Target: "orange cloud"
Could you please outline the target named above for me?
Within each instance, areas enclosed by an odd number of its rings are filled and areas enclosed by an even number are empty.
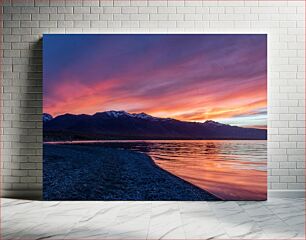
[[[122,85],[122,79],[111,79],[88,86],[76,80],[68,79],[55,89],[55,100],[53,103],[52,99],[47,99],[44,107],[45,111],[51,114],[56,115],[67,113],[81,114],[82,113],[92,114],[98,111],[115,110],[124,110],[132,112],[145,112],[154,116],[161,117],[170,117],[185,121],[204,121],[210,119],[219,119],[228,118],[239,115],[251,113],[256,109],[265,108],[267,103],[266,96],[266,87],[264,84],[254,87],[253,85],[233,87],[232,91],[224,91],[216,92],[216,86],[208,84],[206,88],[200,85],[191,86],[184,91],[184,89],[155,97],[147,96],[136,92],[132,93],[129,89],[117,88]]]

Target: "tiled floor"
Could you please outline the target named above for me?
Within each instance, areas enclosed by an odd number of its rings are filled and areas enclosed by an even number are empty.
[[[305,221],[305,199],[282,199],[274,198],[264,202],[143,202],[54,202],[2,199],[2,219],[1,226],[4,239],[103,239],[259,239],[305,239],[304,227]]]

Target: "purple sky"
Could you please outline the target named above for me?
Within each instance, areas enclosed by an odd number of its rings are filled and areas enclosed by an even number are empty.
[[[68,35],[46,34],[43,39],[44,69],[44,111],[54,115],[69,113],[79,114],[83,113],[92,114],[96,112],[111,110],[123,110],[133,113],[143,112],[159,117],[170,117],[187,121],[204,121],[208,119],[241,126],[266,127],[267,81],[267,36],[263,34],[196,34],[132,34]]]

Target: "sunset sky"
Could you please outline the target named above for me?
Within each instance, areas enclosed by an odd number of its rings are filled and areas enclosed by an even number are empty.
[[[219,34],[191,34],[185,35],[181,34],[169,35],[134,34],[68,35],[46,34],[43,39],[44,110],[44,112],[55,116],[67,113],[78,114],[90,114],[111,110],[122,110],[132,113],[144,112],[157,117],[168,117],[186,121],[193,121],[202,122],[206,120],[212,120],[237,126],[266,128],[267,106],[267,38],[265,34],[229,34],[225,35]]]

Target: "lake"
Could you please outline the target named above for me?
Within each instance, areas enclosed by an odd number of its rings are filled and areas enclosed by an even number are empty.
[[[69,142],[71,144],[92,144],[115,148],[126,149],[145,153],[151,157],[158,166],[171,173],[211,193],[224,200],[265,200],[267,191],[267,141],[263,140],[127,140],[103,141],[77,141]],[[66,143],[68,142],[58,142],[56,144]]]

